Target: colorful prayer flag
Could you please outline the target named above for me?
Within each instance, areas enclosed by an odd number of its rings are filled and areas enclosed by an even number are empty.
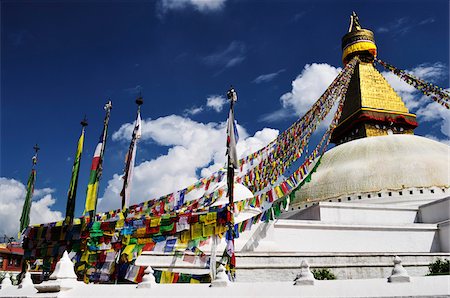
[[[84,127],[83,127],[81,135],[79,139],[76,153],[72,170],[72,175],[71,177],[66,208],[66,212],[65,223],[69,224],[73,221],[74,216],[76,197],[77,185],[79,173],[79,169],[81,160],[81,156],[83,148],[84,140]]]
[[[102,169],[103,157],[105,149],[107,136],[107,132],[110,114],[110,111],[112,107],[111,100],[105,106],[106,113],[104,121],[104,126],[102,134],[95,150],[93,159],[92,161],[89,179],[86,195],[85,209],[83,213],[89,212],[91,217],[93,217],[95,213],[96,209],[98,194],[99,181],[102,175]]]
[[[122,201],[122,211],[128,207],[130,198],[131,189],[131,185],[134,167],[136,151],[137,140],[141,137],[141,123],[140,110],[138,109],[137,117],[132,135],[132,137],[127,155],[126,154],[125,172],[123,177],[124,181],[123,186],[121,193]]]

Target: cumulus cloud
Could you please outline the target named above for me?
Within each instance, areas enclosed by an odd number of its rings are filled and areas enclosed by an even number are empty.
[[[239,41],[232,41],[228,46],[228,47],[223,50],[219,50],[203,58],[204,63],[213,66],[218,66],[226,68],[229,68],[237,65],[244,61],[246,57],[246,47],[244,43]]]
[[[225,5],[226,0],[161,0],[158,4],[160,9],[164,12],[171,10],[181,10],[189,7],[193,8],[198,11],[203,12],[208,12],[221,10]]]
[[[217,123],[213,122],[205,124],[176,115],[171,115],[153,120],[144,120],[142,127],[142,141],[151,140],[160,145],[169,147],[167,153],[151,160],[143,162],[135,167],[131,197],[131,204],[154,198],[186,187],[199,179],[199,174],[205,177],[225,165],[226,122]],[[278,135],[278,131],[266,128],[255,133],[255,135],[250,137],[244,128],[238,124],[238,130],[240,137],[237,147],[238,153],[241,156],[257,150],[271,141]],[[99,210],[104,211],[121,207],[119,194],[122,186],[120,175],[116,174],[108,181],[108,185],[99,203]],[[114,141],[129,140],[133,123],[126,123],[112,135]]]
[[[282,69],[276,72],[265,74],[260,75],[252,81],[257,84],[273,81],[272,80],[274,79],[281,73],[285,71],[285,69]]]
[[[261,121],[276,122],[292,115],[299,116],[303,116],[311,107],[323,93],[331,83],[341,70],[341,68],[337,68],[328,64],[322,64],[314,63],[305,65],[301,73],[292,82],[292,90],[280,96],[280,100],[282,107],[274,112],[264,115],[260,119]],[[330,121],[331,117],[325,121],[324,120],[322,127],[326,126]]]
[[[16,238],[19,228],[19,223],[26,193],[26,186],[17,180],[0,177],[0,236],[5,234]],[[30,211],[30,224],[36,224],[62,220],[62,213],[51,209],[55,203],[55,199],[51,195],[54,191],[53,189],[47,188],[35,190],[31,208]]]
[[[212,95],[208,97],[207,100],[206,106],[216,111],[217,112],[221,112],[223,108],[227,101],[225,98],[225,97],[218,95]]]
[[[302,71],[292,83],[292,90],[282,95],[280,99],[283,107],[286,108],[293,108],[297,116],[302,116],[324,92],[341,70],[328,64],[320,64],[315,63],[311,64],[307,64]]]

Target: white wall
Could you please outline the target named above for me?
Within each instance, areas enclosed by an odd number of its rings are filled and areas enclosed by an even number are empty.
[[[331,224],[309,221],[285,220],[278,220],[271,229],[267,230],[267,238],[259,240],[259,245],[254,251],[262,251],[266,250],[273,251],[296,252],[432,252],[439,250],[439,245],[435,236],[437,232],[437,226],[433,224],[415,224],[394,226],[368,225],[353,225]]]
[[[426,223],[437,223],[448,220],[450,219],[450,197],[448,197],[443,199],[439,200],[423,205],[419,207],[419,217],[421,222]]]

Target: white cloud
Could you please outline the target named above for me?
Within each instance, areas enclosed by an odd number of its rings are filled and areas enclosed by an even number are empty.
[[[328,64],[319,64],[315,63],[311,64],[307,64],[301,72],[292,83],[292,90],[282,95],[280,99],[283,108],[270,114],[264,115],[261,119],[264,121],[268,121],[272,122],[277,120],[284,119],[287,115],[292,114],[291,110],[293,110],[296,116],[303,116],[324,92],[341,70]]]
[[[265,82],[269,82],[276,78],[279,74],[285,71],[285,69],[281,69],[281,70],[272,73],[259,75],[258,77],[253,80],[253,82],[257,84]]]
[[[191,108],[185,109],[183,113],[185,116],[194,115],[201,113],[203,111],[203,107],[201,105],[200,107],[192,106]]]
[[[152,160],[146,161],[136,166],[134,171],[133,186],[131,194],[131,204],[151,199],[183,188],[198,180],[198,173],[205,177],[223,166],[225,162],[226,122],[204,124],[190,119],[175,115],[171,115],[153,120],[144,120],[142,130],[142,140],[153,140],[159,145],[170,147],[167,153]],[[250,138],[244,128],[238,125],[238,130],[240,137],[237,147],[238,155],[247,154],[260,148],[275,138],[278,134],[277,130],[266,128],[258,132]],[[104,211],[121,207],[119,194],[122,186],[120,175],[116,174],[109,182],[102,199],[99,203],[99,210]],[[117,141],[130,139],[132,123],[122,125],[119,130],[113,133],[113,140]]]
[[[158,3],[163,12],[167,12],[169,10],[181,10],[186,8],[191,7],[201,12],[217,11],[223,8],[225,5],[226,0],[162,0]]]
[[[227,99],[226,101],[225,97],[218,95],[210,95],[212,96],[208,96],[206,106],[210,108],[211,108],[217,112],[221,112],[223,108],[223,106],[227,103]]]
[[[281,108],[273,112],[262,115],[259,121],[266,122],[276,122],[282,119],[284,119],[289,118],[294,116],[292,112],[291,113],[289,109]]]
[[[0,236],[5,234],[16,238],[19,228],[19,223],[25,197],[26,193],[26,187],[20,182],[14,179],[11,179],[0,177]],[[50,210],[54,204],[55,200],[51,195],[54,191],[53,189],[47,188],[35,190],[32,205],[30,211],[30,224],[37,224],[62,220],[62,212]]]
[[[286,108],[292,107],[298,116],[302,116],[305,112],[309,110],[313,104],[324,92],[341,70],[340,68],[336,68],[328,64],[320,64],[315,63],[311,64],[307,64],[302,71],[292,83],[292,90],[289,92],[282,95],[280,99],[283,107]]]
[[[225,50],[219,50],[203,58],[203,60],[206,64],[214,66],[218,66],[228,68],[235,66],[245,60],[246,47],[244,43],[239,41],[232,41]]]

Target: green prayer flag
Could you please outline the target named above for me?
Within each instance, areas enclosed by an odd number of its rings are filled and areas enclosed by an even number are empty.
[[[83,147],[84,139],[84,126],[81,135],[79,139],[75,158],[72,170],[72,174],[69,188],[68,193],[65,222],[66,224],[70,224],[73,220],[75,207],[76,197],[77,185],[79,173],[79,169]]]
[[[31,202],[34,190],[34,186],[36,177],[36,170],[32,169],[30,176],[27,183],[27,191],[24,203],[20,220],[20,228],[18,236],[20,237],[21,234],[26,227],[28,227],[30,219],[30,214]]]

